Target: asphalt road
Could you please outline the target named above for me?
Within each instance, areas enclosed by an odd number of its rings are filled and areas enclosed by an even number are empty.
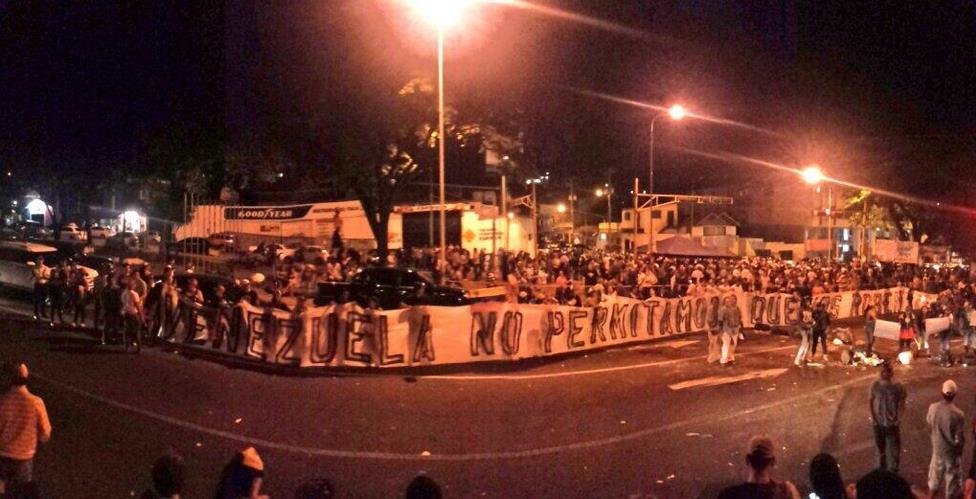
[[[806,488],[808,461],[820,451],[835,453],[849,482],[873,468],[873,445],[867,403],[867,388],[878,372],[871,368],[850,368],[834,363],[821,367],[791,368],[792,339],[753,332],[741,347],[737,364],[729,369],[704,363],[704,339],[695,336],[506,369],[479,366],[477,371],[414,376],[388,375],[293,377],[257,373],[151,349],[139,355],[124,354],[60,333],[5,321],[0,324],[0,359],[26,359],[35,375],[30,389],[45,399],[54,427],[53,440],[39,451],[35,471],[46,497],[126,498],[147,488],[152,460],[169,447],[184,455],[190,468],[187,498],[210,496],[221,468],[239,449],[253,443],[266,461],[266,490],[274,498],[288,498],[303,480],[325,476],[335,483],[338,497],[398,497],[415,474],[425,472],[441,483],[448,497],[714,497],[720,488],[744,478],[743,454],[750,435],[769,433],[778,444],[778,475]],[[895,370],[910,392],[904,428],[903,474],[912,482],[923,486],[930,449],[923,414],[947,376],[961,383],[960,406],[973,415],[976,372],[960,367],[944,369],[919,362]],[[0,307],[17,308],[16,304],[0,302]]]

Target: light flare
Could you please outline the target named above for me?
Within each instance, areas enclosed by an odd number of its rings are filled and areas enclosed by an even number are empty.
[[[609,94],[571,87],[562,87],[572,92],[582,95],[630,106],[662,112],[666,112],[674,118],[672,111],[675,106],[669,107],[653,104],[633,99],[616,96]],[[749,124],[723,118],[690,112],[682,107],[680,113],[681,118],[689,117],[704,121],[722,125],[740,128],[782,139],[788,139],[786,135]]]
[[[959,214],[970,217],[976,217],[976,209],[964,206],[946,203],[941,201],[935,201],[911,195],[847,181],[824,175],[821,181],[856,189],[868,190],[875,194],[931,208]],[[761,166],[776,170],[787,172],[795,175],[804,176],[804,170],[768,161],[723,151],[713,153],[682,147],[667,147],[670,149],[694,156],[730,163],[743,163]]]
[[[493,3],[521,9],[545,16],[572,22],[601,30],[651,42],[671,42],[668,38],[610,21],[549,6],[535,4],[522,0],[486,0],[486,3]]]

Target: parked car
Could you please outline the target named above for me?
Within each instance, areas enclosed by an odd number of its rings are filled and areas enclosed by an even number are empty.
[[[177,242],[169,243],[167,247],[168,252],[172,254],[178,254],[182,253],[189,254],[208,254],[210,246],[207,238],[197,237],[189,237]]]
[[[139,241],[135,234],[129,231],[123,231],[125,232],[120,232],[113,235],[106,240],[105,245],[106,249],[115,250],[125,250],[138,247]]]
[[[322,265],[327,261],[330,256],[330,252],[327,248],[320,246],[303,246],[294,255],[295,259],[301,262],[309,264]]]
[[[2,241],[0,245],[0,286],[6,287],[22,291],[33,291],[32,265],[38,257],[44,257],[45,265],[52,266],[64,262],[66,258],[57,248],[41,244],[21,241]],[[81,264],[80,268],[85,272],[85,281],[90,289],[93,285],[94,281],[99,272],[93,269]]]
[[[139,239],[143,245],[157,245],[161,244],[162,239],[161,234],[157,231],[146,231],[138,234]]]
[[[402,304],[415,305],[457,306],[470,304],[467,291],[459,287],[447,286],[438,286],[415,270],[408,268],[369,267],[359,272],[349,283],[319,282],[315,303],[320,306],[334,302],[356,302],[361,306],[377,306],[383,309],[398,309]]]
[[[232,250],[235,246],[236,240],[233,234],[226,232],[217,233],[211,234],[208,239],[210,247],[221,250]]]
[[[83,231],[74,223],[69,223],[61,228],[59,238],[62,241],[83,241],[87,240],[87,233]]]
[[[20,227],[21,238],[27,239],[31,238],[42,239],[50,239],[53,233],[50,229],[36,222],[27,222]]]
[[[248,252],[260,255],[266,258],[272,258],[287,263],[294,261],[296,253],[301,246],[300,244],[291,243],[284,245],[277,243],[271,243],[262,245],[248,246]]]
[[[95,225],[90,228],[91,238],[94,239],[107,239],[114,235],[115,231],[110,227],[106,227]]]

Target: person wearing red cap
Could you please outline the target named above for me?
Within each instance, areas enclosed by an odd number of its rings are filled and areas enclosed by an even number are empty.
[[[0,399],[0,480],[6,486],[32,482],[33,461],[37,448],[38,442],[47,442],[50,438],[52,429],[43,400],[29,392],[26,385],[29,374],[26,364],[18,363],[8,367],[8,375],[10,387]]]

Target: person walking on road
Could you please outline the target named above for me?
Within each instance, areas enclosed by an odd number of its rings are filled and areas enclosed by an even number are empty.
[[[812,343],[811,354],[814,358],[816,355],[818,341],[822,348],[823,359],[825,362],[829,360],[828,356],[826,339],[827,333],[830,323],[830,316],[823,301],[819,301],[812,313],[812,317],[814,322],[812,330]]]
[[[725,300],[724,305],[719,313],[719,323],[722,345],[720,363],[723,366],[731,366],[734,362],[734,354],[742,324],[742,319],[741,312],[737,306],[735,296],[728,296]]]
[[[796,366],[801,367],[806,363],[812,337],[812,330],[814,323],[812,310],[808,301],[803,301],[800,312],[800,321],[797,327],[798,332],[800,336],[800,345],[795,356],[794,363]]]
[[[49,441],[52,429],[43,400],[29,392],[26,385],[29,375],[26,364],[18,363],[7,367],[10,387],[0,399],[0,480],[4,488],[33,481],[33,462],[38,444]]]
[[[878,468],[898,473],[900,460],[901,445],[899,424],[901,415],[904,410],[906,398],[906,391],[902,384],[893,381],[893,368],[890,362],[885,361],[881,366],[880,379],[874,381],[870,388],[870,407],[878,459]]]
[[[44,264],[44,257],[38,257],[36,262],[27,264],[32,266],[33,296],[33,320],[43,320],[46,315],[45,310],[48,297],[48,286],[50,278],[51,269]]]
[[[933,498],[944,485],[946,499],[955,499],[961,497],[962,489],[961,457],[964,445],[964,430],[965,424],[963,412],[953,402],[957,392],[957,385],[953,380],[946,380],[942,387],[942,401],[931,404],[928,410],[926,420],[931,429],[932,454],[928,474],[929,499]]]

